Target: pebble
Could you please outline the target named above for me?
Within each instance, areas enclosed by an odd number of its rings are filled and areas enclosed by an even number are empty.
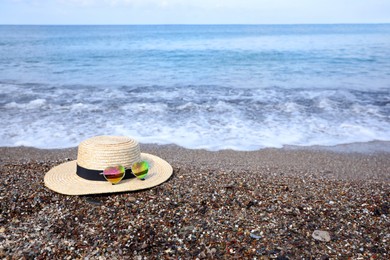
[[[322,241],[325,242],[329,242],[331,240],[329,232],[320,230],[316,230],[312,233],[312,237],[316,240]]]
[[[204,251],[203,251],[199,254],[199,258],[202,259],[207,257]]]
[[[95,199],[91,197],[86,197],[85,201],[88,203],[93,205],[98,206],[102,205],[102,202],[99,200]]]
[[[217,251],[217,249],[215,248],[211,248],[209,252],[208,253],[212,255],[214,255]]]
[[[260,234],[260,232],[254,231],[253,230],[250,234],[250,237],[254,239],[261,239],[262,237]]]

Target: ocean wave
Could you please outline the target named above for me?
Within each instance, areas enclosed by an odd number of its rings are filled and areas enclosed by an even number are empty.
[[[23,103],[11,102],[4,105],[4,108],[9,109],[17,109],[22,110],[27,109],[25,110],[42,109],[47,108],[47,101],[44,99],[34,99],[36,100],[32,100],[27,103]]]
[[[144,142],[150,142],[163,144],[173,143],[189,148],[250,150],[268,147],[281,147],[287,145],[330,145],[377,140],[390,141],[390,120],[389,91],[362,91],[352,90],[284,88],[244,88],[234,89],[218,86],[185,86],[175,87],[153,86],[124,86],[107,88],[84,85],[78,85],[76,90],[68,86],[28,86],[28,91],[23,91],[27,86],[8,84],[2,94],[4,98],[0,106],[0,114],[3,126],[0,132],[0,145],[5,146],[27,145],[44,148],[56,148],[74,146],[83,138],[99,134],[130,135]],[[18,93],[24,93],[20,100],[14,100]],[[20,128],[21,121],[27,124],[29,128]]]

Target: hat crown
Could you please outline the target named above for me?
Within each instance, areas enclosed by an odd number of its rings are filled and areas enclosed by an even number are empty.
[[[103,170],[108,167],[113,166],[121,165],[126,168],[130,168],[132,164],[141,160],[140,148],[137,141],[128,137],[122,136],[96,136],[83,141],[82,141],[78,147],[77,164],[84,168],[94,170]]]

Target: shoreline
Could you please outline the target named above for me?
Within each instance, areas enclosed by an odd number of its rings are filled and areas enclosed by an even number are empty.
[[[164,159],[174,166],[192,166],[214,170],[223,169],[230,171],[268,171],[272,170],[277,175],[286,175],[300,177],[301,172],[310,172],[310,175],[319,178],[323,177],[336,180],[369,180],[390,181],[390,142],[371,142],[367,143],[358,143],[334,146],[330,147],[320,146],[303,147],[297,146],[288,146],[281,148],[266,148],[254,151],[239,151],[231,150],[211,151],[200,149],[189,149],[172,144],[165,145],[151,144],[140,144],[141,152],[154,154]],[[77,147],[58,149],[42,149],[31,147],[18,146],[20,147],[0,147],[0,164],[15,164],[33,162],[41,162],[59,164],[68,160],[75,160],[77,156]]]
[[[388,259],[390,250],[389,235],[390,153],[381,151],[368,153],[350,152],[346,153],[312,148],[308,149],[266,149],[249,152],[227,150],[215,152],[203,150],[192,150],[173,145],[140,144],[142,152],[154,154],[170,162],[175,172],[167,182],[147,190],[132,192],[83,196],[68,196],[55,193],[44,186],[43,179],[46,172],[53,167],[68,160],[76,159],[78,149],[74,148],[48,150],[25,147],[0,147],[0,170],[4,177],[0,179],[0,258],[82,258],[97,259],[101,257],[111,259],[129,258],[134,259],[197,259],[271,259],[298,259],[302,258],[329,259]],[[322,238],[314,234],[326,234]]]

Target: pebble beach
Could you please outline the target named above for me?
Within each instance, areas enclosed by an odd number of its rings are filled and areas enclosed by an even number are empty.
[[[269,259],[389,259],[390,249],[390,153],[385,151],[349,152],[316,148],[266,149],[249,152],[226,150],[215,152],[203,150],[191,150],[172,145],[141,144],[142,152],[152,153],[166,160],[172,165],[174,172],[169,180],[159,186],[144,191],[88,196],[69,196],[58,194],[46,188],[43,181],[45,173],[54,166],[77,157],[77,149],[43,150],[25,147],[0,147],[0,166],[2,177],[0,181],[0,258],[9,259]]]

